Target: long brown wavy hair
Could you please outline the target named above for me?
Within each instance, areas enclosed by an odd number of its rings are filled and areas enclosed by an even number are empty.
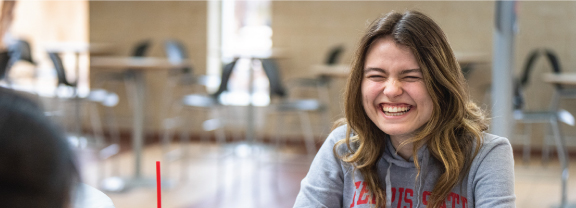
[[[348,80],[344,96],[345,102],[345,118],[343,122],[348,124],[347,137],[334,145],[334,152],[341,160],[350,164],[363,175],[372,194],[376,199],[376,207],[385,207],[385,191],[380,186],[381,182],[378,176],[377,163],[384,151],[388,135],[377,127],[370,119],[363,108],[361,88],[365,61],[369,48],[377,39],[389,36],[398,44],[406,46],[411,50],[421,69],[426,88],[433,101],[433,112],[431,118],[414,137],[400,145],[413,144],[413,155],[415,165],[420,175],[417,150],[426,144],[432,156],[442,164],[442,173],[437,180],[430,197],[430,207],[439,207],[451,191],[467,174],[473,160],[480,148],[483,140],[482,133],[488,128],[486,119],[480,108],[470,100],[467,90],[467,85],[458,63],[443,31],[432,19],[417,11],[408,11],[402,14],[393,11],[373,21],[361,40],[352,65],[352,70]],[[346,145],[350,151],[340,156],[336,150],[339,145]]]

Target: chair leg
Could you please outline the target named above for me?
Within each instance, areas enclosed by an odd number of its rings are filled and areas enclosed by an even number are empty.
[[[275,131],[276,133],[274,137],[275,141],[275,145],[277,149],[284,146],[284,133],[283,129],[285,129],[284,125],[284,121],[282,113],[279,112],[275,114],[276,118],[276,124]]]
[[[94,140],[95,140],[95,146],[98,151],[97,157],[98,159],[98,173],[97,180],[100,181],[105,177],[105,155],[103,151],[106,148],[101,148],[104,146],[104,142],[102,136],[102,128],[101,124],[98,110],[94,104],[92,103],[85,103],[90,106],[89,107],[90,112],[89,115],[92,127]]]
[[[325,124],[326,125],[322,127],[326,129],[325,130],[329,132],[329,131],[331,127],[332,114],[331,109],[329,103],[331,103],[330,100],[330,96],[329,85],[328,81],[325,81],[327,82],[320,85],[318,90],[320,93],[319,92],[319,97],[322,102],[323,106],[324,104],[324,109],[322,109],[323,124]]]
[[[215,129],[215,136],[218,144],[220,145],[224,145],[226,141],[226,136],[224,126],[225,128],[225,120],[222,115],[221,109],[219,109],[223,107],[215,107],[217,108],[213,110],[215,117],[217,119],[218,123],[218,128]]]
[[[554,136],[559,159],[561,164],[562,169],[561,180],[561,202],[560,207],[566,207],[567,203],[567,185],[569,173],[568,166],[568,159],[566,152],[564,139],[563,139],[559,124],[557,119],[555,118],[550,121],[552,128]]]
[[[93,134],[97,148],[100,148],[105,145],[105,142],[103,138],[103,129],[100,117],[99,112],[95,103],[87,103],[88,106],[89,104],[91,123],[93,131]]]
[[[190,129],[186,128],[190,126],[188,122],[191,120],[189,119],[185,119],[182,123],[181,128],[180,140],[180,144],[181,156],[180,154],[181,164],[180,171],[181,171],[180,175],[180,179],[183,181],[187,181],[188,179],[188,169],[190,154],[189,156],[190,139],[189,130]],[[184,117],[189,118],[187,115]]]
[[[106,111],[106,117],[108,121],[108,130],[110,133],[111,141],[112,145],[116,145],[116,150],[115,155],[119,153],[120,149],[120,136],[117,123],[115,114],[114,113],[113,108],[109,107],[108,107]],[[120,176],[120,163],[119,158],[115,158],[112,162],[112,174],[116,176]]]
[[[303,131],[305,139],[306,149],[307,149],[308,157],[310,157],[310,159],[313,159],[315,154],[316,154],[316,150],[313,133],[311,126],[311,123],[308,115],[307,112],[301,111],[300,110],[299,114],[301,121],[301,127]]]
[[[282,114],[282,113],[279,112],[275,114],[276,118],[275,137],[274,135],[275,143],[275,149],[274,153],[275,157],[275,163],[273,173],[274,174],[272,180],[273,188],[279,193],[280,190],[279,185],[280,175],[279,177],[280,172],[279,168],[280,158],[280,148],[285,146],[284,140],[284,136],[285,132],[284,121]]]
[[[531,130],[530,126],[526,127],[528,126],[526,125],[532,125],[528,123],[524,123],[522,127],[523,135],[524,139],[523,154],[523,161],[525,165],[528,165],[530,161],[531,147]]]
[[[80,98],[77,97],[73,99],[73,100],[75,108],[74,119],[73,125],[75,129],[74,130],[79,141],[83,141],[81,139],[83,134],[82,127],[83,129],[83,124],[81,115],[82,111],[82,104]],[[85,140],[84,138],[84,142],[88,142]]]
[[[165,170],[163,170],[163,174],[164,176],[169,178],[170,176],[170,163],[172,159],[170,156],[170,146],[172,138],[172,134],[173,130],[175,127],[174,122],[173,124],[175,118],[173,118],[170,120],[165,119],[163,123],[164,131],[162,136],[161,145],[162,158],[165,164],[161,167]]]
[[[545,133],[543,138],[542,147],[542,158],[541,158],[543,167],[544,166],[547,166],[549,161],[550,148],[550,141],[549,134],[547,133]],[[551,132],[553,134],[551,126],[547,126],[547,132]]]
[[[238,107],[232,106],[227,106],[226,109],[226,116],[231,119],[233,118],[236,119],[238,114],[235,112],[239,112]],[[243,138],[241,134],[237,132],[236,133],[232,133],[232,141],[237,142],[237,141],[241,141]],[[234,125],[234,128],[232,128],[232,131],[237,131],[237,125]]]
[[[165,177],[170,177],[171,173],[170,165],[174,158],[179,157],[179,155],[175,156],[171,150],[171,145],[173,136],[178,127],[180,127],[183,119],[181,116],[172,116],[175,115],[182,115],[182,105],[176,102],[167,111],[163,124],[164,130],[162,138],[161,145],[163,160],[165,161],[165,165],[163,165],[164,173]]]
[[[210,142],[210,138],[208,133],[210,132],[206,131],[206,130],[207,129],[202,128],[200,132],[200,142],[203,144],[209,144]],[[205,121],[201,124],[203,127]],[[205,117],[203,118],[207,118],[209,117]]]

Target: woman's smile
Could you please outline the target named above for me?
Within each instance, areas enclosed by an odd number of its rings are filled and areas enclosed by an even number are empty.
[[[410,111],[412,107],[411,105],[403,104],[398,105],[388,104],[380,104],[382,111],[386,117],[394,118],[396,117],[400,117],[406,114]]]

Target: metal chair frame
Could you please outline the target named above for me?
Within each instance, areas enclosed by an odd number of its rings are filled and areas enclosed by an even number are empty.
[[[210,129],[204,128],[201,136],[204,143],[208,131],[214,131],[217,144],[222,145],[226,142],[226,134],[223,127],[227,124],[222,114],[226,111],[225,106],[221,105],[218,99],[221,93],[226,91],[228,82],[234,68],[237,60],[234,61],[224,66],[222,71],[220,87],[215,93],[211,94],[203,93],[205,94],[195,93],[186,95],[179,99],[173,100],[170,87],[165,88],[164,101],[170,104],[165,105],[166,110],[163,124],[164,132],[162,138],[162,145],[163,159],[167,162],[165,166],[165,175],[169,177],[170,173],[170,168],[169,164],[177,159],[181,159],[181,169],[180,180],[186,180],[186,170],[188,166],[189,151],[188,148],[189,140],[188,129],[183,129],[180,133],[180,148],[172,150],[171,143],[173,137],[173,133],[177,128],[189,126],[190,119],[185,115],[191,111],[200,110],[206,113],[212,113],[215,120],[209,119],[204,122],[216,121],[219,124],[217,128]]]
[[[66,72],[59,54],[55,52],[47,52],[54,65],[55,70],[57,74],[58,86],[56,90],[60,88],[71,88],[73,93],[69,95],[61,95],[56,91],[57,98],[70,100],[74,101],[76,118],[74,130],[78,137],[82,134],[80,118],[82,101],[89,101],[85,103],[88,105],[90,121],[93,129],[93,134],[95,145],[98,150],[99,166],[99,180],[103,178],[105,171],[103,161],[108,158],[119,153],[119,133],[116,126],[115,116],[111,108],[118,103],[118,96],[114,93],[101,89],[92,89],[86,97],[79,95],[77,88],[77,81],[71,82],[66,78]],[[111,136],[111,141],[108,145],[104,140],[104,132],[98,108],[96,104],[107,107],[106,116],[108,125],[110,124],[108,128]],[[112,174],[119,174],[119,162],[117,159],[112,168]],[[59,111],[64,111],[64,109],[60,109]]]
[[[568,163],[568,157],[565,146],[565,140],[564,140],[559,122],[564,122],[570,125],[574,125],[574,117],[569,112],[559,109],[559,94],[555,92],[549,110],[539,111],[525,111],[522,90],[528,83],[531,71],[535,62],[540,55],[545,55],[551,66],[554,73],[560,73],[561,71],[560,63],[555,53],[548,49],[536,49],[530,53],[526,63],[524,66],[523,73],[520,78],[515,84],[514,103],[514,108],[515,108],[513,116],[517,122],[526,124],[541,123],[547,123],[550,125],[556,145],[556,147],[562,170],[561,179],[562,184],[561,186],[562,194],[561,199],[563,207],[566,203],[567,197]],[[525,163],[529,162],[530,152],[530,136],[529,133],[524,143],[523,158]],[[545,165],[547,163],[549,151],[546,137],[544,137],[543,154],[543,161]],[[563,89],[562,85],[555,85],[556,92]],[[524,130],[526,134],[526,129],[530,130],[529,127]]]
[[[320,83],[313,87],[317,88],[319,99],[307,99],[289,98],[288,93],[282,81],[279,69],[274,59],[261,59],[263,68],[270,82],[270,89],[271,97],[278,97],[280,98],[278,103],[272,103],[270,106],[273,112],[277,112],[281,114],[286,113],[297,113],[299,118],[307,152],[308,157],[313,158],[316,153],[316,144],[310,119],[308,113],[311,112],[319,112],[323,114],[324,123],[328,124],[327,116],[329,112],[326,105],[325,97],[321,97],[326,94],[324,86]],[[283,125],[282,116],[276,114],[277,124],[277,133],[282,129],[280,125]],[[279,132],[275,138],[277,145],[283,144],[283,139]]]

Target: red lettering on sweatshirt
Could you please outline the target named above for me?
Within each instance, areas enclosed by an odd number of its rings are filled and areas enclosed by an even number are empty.
[[[428,205],[427,195],[428,196],[432,195],[430,194],[432,193],[428,191],[424,191],[423,194],[422,199],[423,205]]]
[[[413,196],[413,190],[408,188],[406,188],[404,199],[404,202],[410,205],[406,208],[412,208],[412,199],[411,199]],[[410,198],[408,198],[408,193],[410,196]],[[407,206],[403,206],[405,207]]]
[[[351,203],[350,208],[354,207],[355,203],[354,204],[356,196],[356,192],[355,190],[354,195],[352,199],[352,205]],[[360,186],[361,182],[362,181],[357,181],[359,182],[355,182],[355,186],[357,190]]]
[[[370,194],[367,182],[359,181],[354,183],[356,190],[354,194],[350,208],[354,207],[355,205],[368,204],[376,204],[376,197],[372,194]],[[396,188],[392,187],[391,189],[392,193],[391,202],[397,201],[397,208],[412,208],[413,204],[414,190],[409,188],[401,188],[403,187]],[[447,203],[452,208],[456,208],[458,203],[463,208],[467,208],[467,198],[459,195],[459,194],[451,192],[443,202],[440,206],[440,208],[447,208]],[[429,205],[429,200],[432,193],[429,191],[423,191],[422,198],[422,205]],[[360,189],[360,193],[358,198],[356,198],[356,192]],[[396,201],[397,191],[398,193],[398,200]]]
[[[355,200],[356,195],[356,191],[355,190],[354,194],[351,205],[350,204],[350,208],[354,207],[355,203],[354,198]]]
[[[368,183],[364,182],[362,183],[363,187],[360,193],[357,203],[357,205],[363,204],[367,204],[369,199],[368,189],[367,184]],[[363,200],[363,196],[366,195],[366,196]]]
[[[356,189],[359,189],[362,182],[363,181],[357,181],[359,182],[355,182],[355,185]]]
[[[452,203],[452,208],[456,208],[456,204],[460,204],[460,202],[459,195],[455,193],[454,194],[453,192],[448,195],[447,199],[452,202],[451,205]]]
[[[398,203],[397,205],[397,208],[400,208],[401,206],[402,199],[404,191],[404,188],[400,188],[398,189],[399,191],[399,196],[398,194],[399,198]]]
[[[462,208],[466,208],[467,204],[467,198],[466,198],[455,193],[451,192],[446,199],[446,200],[451,202],[451,206],[452,208],[456,208],[456,204],[462,204]],[[429,204],[428,201],[430,194],[431,196],[431,192],[428,191],[424,191],[422,197],[422,201],[423,205],[427,205]],[[442,208],[446,208],[446,201],[444,201],[440,207]]]

